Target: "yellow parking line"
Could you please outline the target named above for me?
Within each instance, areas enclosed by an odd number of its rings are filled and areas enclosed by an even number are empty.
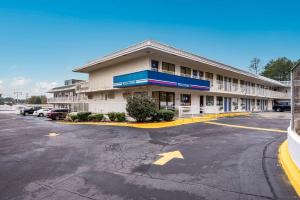
[[[276,132],[286,133],[288,131],[284,130],[272,129],[265,128],[253,127],[238,125],[229,124],[214,122],[205,122],[203,123],[217,125],[221,126],[225,126],[229,127],[238,128],[246,129],[255,130],[265,131]]]

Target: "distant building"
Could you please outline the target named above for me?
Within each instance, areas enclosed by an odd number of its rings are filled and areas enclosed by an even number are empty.
[[[53,93],[53,98],[49,98],[48,97],[47,102],[51,104],[56,108],[67,108],[73,111],[86,111],[88,110],[87,103],[83,103],[87,100],[87,98],[85,94],[80,91],[85,89],[84,88],[87,83],[86,81],[82,80],[73,79],[69,79],[64,82],[65,84],[64,86],[56,87],[51,89],[48,93]]]
[[[0,98],[2,98],[2,94],[0,92]]]
[[[70,85],[72,85],[79,82],[83,82],[83,80],[73,79],[68,79],[70,80],[65,80],[64,83],[65,86]]]

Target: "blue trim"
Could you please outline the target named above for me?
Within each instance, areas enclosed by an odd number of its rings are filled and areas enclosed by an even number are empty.
[[[210,88],[210,82],[206,80],[202,80],[191,78],[174,75],[155,71],[147,70],[143,70],[145,71],[141,71],[122,75],[116,76],[113,77],[113,87],[116,88],[121,88],[137,86],[146,85],[155,85],[171,87],[184,88],[192,89],[197,90],[204,90],[208,91]]]

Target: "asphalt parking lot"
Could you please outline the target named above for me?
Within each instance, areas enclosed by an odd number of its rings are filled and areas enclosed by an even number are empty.
[[[0,200],[12,199],[17,200],[21,199],[82,200],[95,199],[106,200],[137,199],[161,200],[224,199],[232,200],[239,199],[297,199],[296,195],[278,164],[277,155],[278,146],[286,137],[286,133],[261,130],[255,130],[203,123],[198,123],[174,127],[158,129],[139,129],[127,127],[98,126],[84,125],[64,125],[41,118],[30,116],[25,117],[12,114],[0,114]],[[241,126],[286,130],[289,124],[288,114],[271,114],[264,115],[256,114],[249,117],[240,117],[219,119],[215,121],[222,124],[243,125]],[[171,159],[162,165],[155,165],[154,162],[164,157],[157,154],[179,151],[184,157]],[[48,133],[55,133],[56,136],[50,137]]]

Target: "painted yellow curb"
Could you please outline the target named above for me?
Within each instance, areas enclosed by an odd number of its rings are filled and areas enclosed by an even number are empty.
[[[178,119],[173,121],[167,122],[148,122],[144,123],[128,122],[57,122],[62,124],[87,125],[95,125],[100,126],[104,125],[109,126],[121,126],[125,127],[144,128],[163,128],[176,126],[195,123],[201,122],[205,122],[214,120],[218,118],[225,117],[246,116],[250,115],[250,113],[238,112],[240,113],[229,113],[213,114],[209,114],[199,117],[190,118]]]
[[[279,149],[279,153],[278,158],[279,156],[279,162],[281,165],[291,184],[295,190],[299,197],[300,197],[300,170],[296,165],[292,159],[288,150],[288,144],[287,140],[280,145]]]
[[[272,129],[265,128],[253,127],[238,125],[228,124],[216,122],[204,122],[204,123],[216,125],[223,126],[231,127],[236,128],[248,129],[253,130],[259,130],[263,131],[276,132],[286,133],[288,131],[284,130]]]

